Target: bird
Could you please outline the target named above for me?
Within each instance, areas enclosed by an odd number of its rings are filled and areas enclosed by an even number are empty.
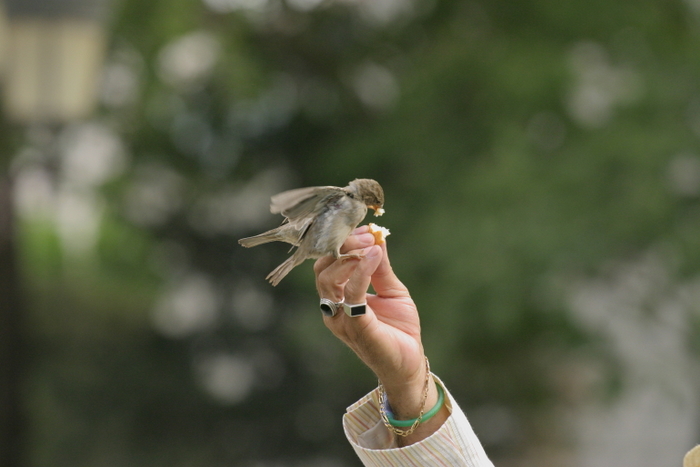
[[[371,179],[354,179],[346,187],[326,186],[309,187],[290,190],[272,196],[270,210],[274,214],[282,214],[285,218],[282,224],[278,227],[257,235],[238,240],[242,246],[248,248],[275,241],[286,242],[297,248],[291,256],[271,272],[266,278],[275,287],[294,268],[308,259],[314,259],[326,256],[333,256],[338,259],[361,258],[356,254],[340,254],[340,248],[349,235],[365,217],[369,208],[373,209],[375,217],[384,214],[384,193],[380,183]]]

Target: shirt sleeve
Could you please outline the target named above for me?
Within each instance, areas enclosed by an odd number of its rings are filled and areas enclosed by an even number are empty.
[[[429,437],[415,444],[398,448],[395,437],[383,424],[379,410],[379,393],[377,388],[348,408],[343,420],[345,434],[363,464],[368,467],[428,467],[437,466],[451,467],[455,466],[478,467],[493,467],[466,417],[442,382],[434,376],[435,380],[443,387],[445,394],[445,402],[450,412],[449,417],[439,429]]]

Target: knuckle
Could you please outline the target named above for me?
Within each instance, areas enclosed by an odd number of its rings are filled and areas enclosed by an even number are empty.
[[[337,277],[331,276],[326,269],[317,274],[316,281],[316,287],[318,292],[321,297],[332,299],[335,301],[339,301],[343,298],[344,288],[344,283],[339,281]]]
[[[326,269],[328,265],[326,263],[325,258],[321,258],[317,260],[316,260],[313,266],[313,270],[315,274],[317,277]]]

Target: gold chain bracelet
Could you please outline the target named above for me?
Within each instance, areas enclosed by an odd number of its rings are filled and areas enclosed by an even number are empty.
[[[379,399],[380,413],[384,424],[390,431],[396,435],[404,437],[413,433],[421,422],[425,411],[425,407],[430,385],[431,374],[429,362],[427,356],[425,357],[426,371],[426,376],[422,398],[420,413],[411,426],[407,429],[403,430],[392,425],[389,420],[386,410],[387,398],[386,392],[380,380],[379,383]]]

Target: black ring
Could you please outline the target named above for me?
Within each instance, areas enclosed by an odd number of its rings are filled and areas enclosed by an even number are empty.
[[[366,303],[360,304],[355,304],[355,305],[343,303],[342,305],[344,310],[347,315],[351,317],[355,317],[360,316],[366,314]]]

